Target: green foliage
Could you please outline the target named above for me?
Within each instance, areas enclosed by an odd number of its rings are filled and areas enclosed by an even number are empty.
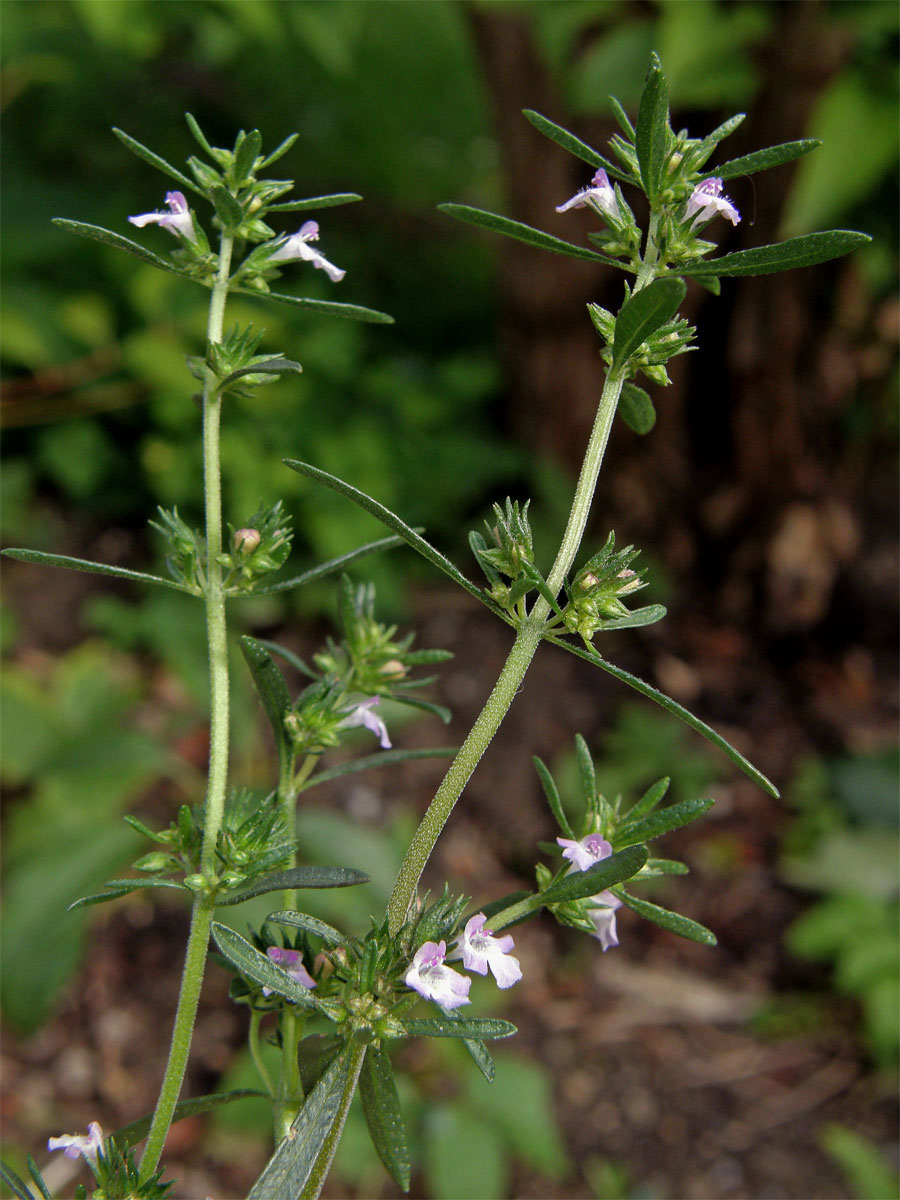
[[[858,1200],[884,1200],[897,1194],[900,1189],[900,1178],[874,1144],[865,1136],[837,1123],[829,1123],[823,1130],[820,1138],[823,1149],[836,1161],[849,1183],[854,1197]]]

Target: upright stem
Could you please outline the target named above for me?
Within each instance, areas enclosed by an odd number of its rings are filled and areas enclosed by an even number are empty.
[[[390,933],[396,934],[404,923],[421,875],[439,836],[462,791],[509,709],[543,635],[545,620],[550,611],[548,603],[540,596],[528,616],[521,622],[514,642],[497,682],[470,732],[453,761],[413,838],[402,865],[387,907]],[[623,382],[622,374],[610,373],[604,386],[565,531],[556,559],[547,580],[550,591],[556,595],[573,563],[582,539]]]
[[[206,532],[206,576],[205,597],[210,675],[210,756],[201,868],[210,888],[196,895],[168,1061],[140,1168],[140,1178],[143,1183],[156,1172],[183,1082],[202,983],[211,922],[215,903],[215,851],[223,817],[227,784],[229,745],[229,688],[224,587],[219,558],[222,552],[222,518],[219,438],[221,398],[208,382],[203,394],[203,435]],[[218,276],[211,295],[207,331],[208,342],[221,342],[233,242],[231,238],[221,237]]]

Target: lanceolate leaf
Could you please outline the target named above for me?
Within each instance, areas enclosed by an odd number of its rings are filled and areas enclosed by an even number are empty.
[[[361,201],[364,197],[355,193],[339,193],[316,197],[276,203],[267,207],[268,212],[281,212],[302,211],[325,208]]]
[[[468,206],[454,203],[442,203],[437,208],[448,215],[465,222],[526,243],[537,248],[568,256],[591,261],[603,261],[603,257],[586,248],[578,246],[527,225],[502,216]]]
[[[622,888],[613,888],[614,893],[626,905],[642,916],[670,932],[705,945],[713,946],[717,944],[717,938],[708,928],[682,915],[630,895]]]
[[[603,168],[611,175],[624,182],[632,182],[622,170],[601,154],[565,129],[533,110],[524,109],[523,114],[535,128],[564,149],[596,168]]]
[[[713,806],[714,800],[708,799],[689,799],[653,813],[632,823],[626,822],[616,830],[615,842],[617,846],[625,846],[648,841],[689,823],[706,813]]]
[[[370,323],[393,324],[394,318],[385,313],[365,307],[346,303],[322,300],[306,297],[297,297],[270,291],[263,292],[250,288],[238,287],[231,289],[233,293],[245,295],[261,300],[272,300],[309,311],[342,318],[357,320]]]
[[[195,590],[177,582],[147,573],[63,555],[53,554],[27,549],[11,548],[3,550],[2,554],[16,560],[31,563],[111,576],[138,582],[155,584],[190,594],[197,594]]]
[[[390,1059],[385,1048],[372,1046],[368,1049],[360,1076],[359,1087],[363,1111],[374,1146],[387,1171],[404,1192],[408,1192],[410,1184],[410,1157],[405,1125]]]
[[[217,898],[217,905],[228,906],[238,904],[258,895],[280,890],[317,889],[353,886],[370,882],[370,877],[362,871],[346,867],[309,865],[297,867],[269,875],[254,881],[243,890]]]
[[[456,751],[453,747],[413,750],[392,750],[346,761],[328,770],[318,773],[310,778],[304,785],[304,792],[312,787],[346,775],[360,772],[365,770],[393,765],[400,762],[416,759],[443,758],[452,757]]]
[[[613,347],[613,369],[625,363],[653,333],[673,317],[686,294],[686,286],[683,280],[675,277],[666,277],[654,281],[635,293],[625,302],[616,319]]]
[[[52,223],[61,228],[76,235],[108,245],[132,255],[145,263],[195,282],[201,282],[186,272],[135,242],[117,233],[98,226],[62,218],[53,218]]]
[[[477,1039],[463,1039],[463,1044],[478,1068],[488,1083],[493,1083],[496,1073],[496,1067],[493,1059],[484,1042]]]
[[[332,926],[311,915],[291,910],[270,913],[265,921],[293,928],[300,928],[320,938],[330,945],[342,945],[346,940],[345,935]]]
[[[770,795],[777,798],[780,794],[774,784],[718,733],[678,703],[642,680],[605,659],[596,652],[588,653],[577,646],[551,637],[553,643],[597,666],[672,713],[718,748],[760,787]]]
[[[671,781],[669,777],[664,777],[651,785],[637,802],[625,815],[628,822],[637,821],[655,808],[663,798],[668,790]]]
[[[538,774],[552,813],[564,835],[573,841],[575,836],[566,816],[561,801],[557,787],[547,767],[539,757],[535,756],[532,761]]]
[[[661,605],[650,605],[632,611],[627,616],[615,618],[603,619],[601,631],[643,627],[657,622],[665,617],[668,611]]]
[[[173,1115],[173,1124],[183,1119],[208,1112],[238,1100],[256,1097],[269,1098],[268,1093],[251,1089],[237,1089],[229,1092],[210,1094],[182,1101],[176,1105]],[[152,1114],[148,1114],[114,1131],[112,1136],[122,1147],[130,1147],[135,1145],[146,1137],[152,1121]]]
[[[317,1007],[317,1001],[312,990],[302,985],[244,938],[228,927],[213,921],[212,934],[223,955],[247,977],[304,1008],[312,1009]]]
[[[282,358],[275,357],[268,360],[240,368],[229,374],[219,385],[220,389],[224,389],[238,379],[250,375],[276,375],[302,372],[302,367],[300,363]]]
[[[719,143],[734,132],[745,120],[745,114],[739,113],[728,119],[704,138],[698,148],[693,152],[695,156],[694,160],[699,168],[704,165]],[[716,174],[719,175],[719,169],[715,168]]]
[[[124,145],[136,155],[163,173],[168,175],[179,183],[182,187],[203,196],[202,190],[198,188],[196,183],[154,152],[150,150],[120,129],[113,127],[113,133]]]
[[[809,153],[821,144],[820,139],[802,139],[757,151],[714,167],[716,176],[724,180],[743,175],[748,175],[793,161]]]
[[[35,1200],[34,1196],[27,1184],[4,1162],[0,1162],[0,1179],[9,1189],[13,1193],[17,1200]]]
[[[754,276],[814,265],[851,253],[871,241],[871,236],[860,232],[839,230],[830,230],[794,237],[783,242],[728,254],[716,259],[690,262],[678,268],[680,273],[689,277],[720,276]]]
[[[327,486],[349,499],[378,519],[435,566],[446,574],[483,604],[499,615],[503,615],[496,605],[487,598],[482,590],[468,580],[450,561],[396,515],[371,497],[334,476],[311,465],[295,460],[285,459],[283,463],[293,470]]]
[[[653,204],[658,196],[667,159],[669,138],[668,121],[669,117],[667,81],[661,69],[658,57],[654,53],[640,102],[636,126],[635,147],[641,172],[641,176],[648,199]]]
[[[283,676],[269,653],[256,639],[246,635],[240,638],[240,647],[248,666],[274,736],[279,759],[280,768],[282,772],[288,769],[293,757],[292,747],[284,722],[285,717],[291,708],[290,696]]]
[[[405,1019],[403,1023],[409,1036],[446,1037],[481,1040],[510,1037],[518,1031],[511,1022],[494,1018],[480,1018],[458,1019],[446,1016],[442,1018]]]
[[[71,911],[117,899],[134,891],[152,888],[171,888],[183,891],[187,891],[182,884],[173,881],[161,879],[137,879],[131,880],[110,881],[107,885],[108,891],[83,897],[73,902],[67,906],[66,911]]]
[[[395,548],[402,544],[402,538],[391,536],[364,545],[319,565],[299,575],[287,580],[253,589],[253,595],[266,595],[285,591],[302,586],[340,570],[361,558],[380,551]]]
[[[584,871],[573,871],[554,882],[541,895],[541,901],[545,904],[555,904],[589,897],[633,877],[637,874],[647,861],[648,852],[645,846],[628,846]]]
[[[587,743],[581,734],[575,734],[576,757],[579,779],[583,799],[587,807],[593,804],[597,796],[597,789],[594,765]]]

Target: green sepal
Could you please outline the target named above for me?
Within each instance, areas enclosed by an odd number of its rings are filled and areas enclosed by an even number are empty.
[[[364,197],[355,193],[337,193],[322,196],[276,203],[267,207],[267,212],[294,212],[325,208],[361,201]]]
[[[117,899],[134,891],[155,887],[166,888],[171,888],[182,891],[188,891],[182,884],[169,880],[147,878],[131,880],[111,881],[106,885],[109,891],[83,897],[67,905],[66,911],[71,911]]]
[[[300,363],[279,357],[274,357],[238,369],[232,372],[218,384],[219,390],[223,390],[240,378],[251,375],[268,375],[275,376],[283,374],[302,372],[302,367]]]
[[[381,324],[394,324],[394,318],[388,314],[362,306],[339,302],[292,296],[271,291],[262,292],[255,289],[238,286],[229,290],[234,294],[240,294],[263,300],[272,300],[309,311],[337,317]]]
[[[252,174],[255,162],[261,150],[262,138],[259,130],[253,130],[247,134],[239,135],[235,147],[233,165],[231,169],[231,177],[235,185],[239,185]]]
[[[628,819],[616,829],[614,841],[617,847],[646,842],[687,824],[705,814],[714,805],[714,800],[710,798],[687,799],[633,822]]]
[[[717,938],[713,932],[701,924],[672,911],[646,901],[632,896],[620,887],[614,887],[613,892],[625,905],[663,929],[704,945],[713,946],[717,944]]]
[[[62,218],[53,218],[51,223],[62,229],[82,237],[105,244],[132,255],[146,264],[195,282],[200,282],[194,276],[148,250],[141,245],[119,234],[99,226]]]
[[[269,1098],[268,1093],[253,1089],[236,1089],[225,1093],[215,1093],[180,1101],[175,1107],[172,1118],[172,1124],[184,1119],[206,1113],[238,1100],[258,1097]],[[118,1129],[111,1135],[121,1147],[130,1147],[135,1145],[147,1137],[154,1115],[150,1113]]]
[[[715,174],[724,181],[742,175],[748,175],[793,161],[809,153],[821,144],[820,139],[811,138],[794,141],[763,149],[716,166]]]
[[[324,889],[354,886],[370,882],[370,876],[361,871],[351,868],[335,866],[306,865],[268,875],[254,881],[247,887],[237,892],[217,897],[216,905],[227,906],[236,905],[256,896],[279,890]]]
[[[480,1040],[505,1038],[515,1034],[518,1028],[510,1022],[495,1018],[455,1018],[448,1014],[440,1018],[405,1019],[403,1023],[408,1036],[445,1037]]]
[[[484,1042],[478,1039],[463,1039],[463,1045],[488,1083],[493,1083],[496,1075],[496,1065]]]
[[[409,1148],[405,1125],[393,1071],[387,1051],[382,1047],[370,1046],[367,1052],[360,1075],[359,1086],[362,1108],[373,1144],[386,1170],[404,1193],[409,1191],[411,1170]]]
[[[640,100],[635,133],[635,147],[645,192],[652,206],[657,200],[661,187],[670,147],[668,96],[667,82],[657,55],[652,53],[646,81]]]
[[[336,572],[364,557],[383,550],[396,548],[402,544],[402,539],[392,536],[373,541],[319,565],[290,579],[253,589],[253,595],[265,595],[278,593],[302,586]]]
[[[466,578],[447,558],[392,512],[371,497],[336,477],[309,464],[286,458],[283,463],[291,469],[329,487],[336,492],[351,500],[391,529],[409,545],[483,604],[498,615],[504,615],[497,605],[487,597],[482,590]]]
[[[661,802],[669,788],[671,781],[669,777],[664,777],[649,786],[641,797],[624,816],[628,822],[635,822],[650,812]]]
[[[217,184],[210,187],[210,198],[215,208],[217,216],[225,234],[230,235],[234,233],[242,223],[245,217],[244,211],[236,200],[224,186]]]
[[[612,349],[612,366],[614,370],[624,364],[652,334],[674,316],[686,293],[686,285],[682,279],[671,276],[657,279],[633,294],[624,303],[616,319],[614,339]]]
[[[624,182],[634,182],[630,177],[608,159],[567,130],[533,110],[523,109],[523,115],[540,132],[567,151],[595,168],[604,168],[607,173]]]
[[[113,127],[112,131],[122,144],[140,158],[163,173],[168,175],[175,180],[183,187],[197,194],[203,195],[202,191],[197,186],[195,182],[174,167],[165,160],[117,127]]]
[[[553,882],[539,897],[543,905],[553,905],[589,897],[634,877],[645,864],[649,856],[645,846],[630,846],[615,853],[584,871],[574,871],[566,874]]]
[[[575,840],[575,835],[566,817],[558,790],[549,770],[539,757],[533,756],[532,761],[540,779],[544,792],[553,815],[564,835],[571,840]]]
[[[779,793],[775,785],[734,747],[713,729],[674,700],[634,675],[605,659],[595,651],[589,652],[576,645],[552,637],[547,639],[571,653],[599,667],[676,716],[718,748],[750,778],[772,797],[778,798]]]
[[[852,252],[871,242],[871,236],[860,232],[840,230],[829,230],[798,236],[782,242],[728,254],[716,259],[692,261],[678,266],[679,274],[698,278],[706,276],[724,277],[755,276],[810,266],[837,258]]]
[[[341,763],[332,768],[315,774],[304,785],[304,792],[310,788],[343,776],[375,768],[391,766],[401,762],[418,759],[443,758],[452,757],[457,752],[454,746],[413,750],[392,750],[366,756]]]
[[[579,732],[575,737],[576,760],[579,780],[584,801],[588,811],[596,803],[597,795],[597,786],[593,760],[584,737]]]
[[[39,565],[52,566],[89,573],[101,574],[143,583],[152,583],[192,595],[197,594],[196,590],[181,583],[151,574],[64,555],[52,554],[34,550],[17,548],[3,549],[2,554],[12,559]]]
[[[312,1009],[319,1007],[313,991],[297,982],[289,973],[278,966],[267,956],[234,930],[217,922],[212,922],[212,935],[222,953],[243,975],[264,986],[303,1008]]]
[[[306,932],[314,934],[328,944],[336,946],[344,944],[347,940],[344,934],[339,930],[316,917],[295,910],[284,910],[271,913],[266,917],[266,921],[285,926],[302,929]]]
[[[602,256],[589,249],[581,247],[517,221],[502,216],[469,206],[455,203],[442,203],[437,206],[440,211],[456,219],[480,228],[509,237],[535,247],[563,255],[589,261],[602,261]]]
[[[294,758],[292,745],[284,723],[285,716],[291,711],[291,699],[283,676],[265,647],[257,640],[248,635],[240,637],[240,646],[273,733],[278,754],[280,775],[289,770]]]
[[[656,423],[656,413],[652,400],[646,391],[627,380],[623,385],[618,404],[618,412],[627,426],[639,435],[644,435],[650,432]]]

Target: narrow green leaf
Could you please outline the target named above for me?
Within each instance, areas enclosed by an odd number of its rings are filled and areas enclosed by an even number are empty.
[[[212,923],[213,938],[224,956],[246,976],[251,979],[304,1008],[313,1009],[318,1005],[312,989],[306,988],[234,930],[217,922]]]
[[[575,735],[576,759],[579,779],[583,799],[586,805],[590,806],[595,802],[597,795],[597,787],[593,760],[586,742],[582,735],[579,733]]]
[[[52,1200],[52,1196],[49,1188],[32,1155],[28,1153],[26,1160],[31,1178],[37,1187],[44,1200]]]
[[[200,1115],[224,1106],[237,1100],[259,1097],[269,1099],[268,1093],[252,1089],[238,1089],[223,1093],[216,1093],[181,1101],[176,1105],[172,1120],[173,1124],[189,1117]],[[143,1140],[149,1131],[153,1114],[150,1113],[118,1129],[111,1135],[121,1147],[131,1147]]]
[[[646,697],[654,701],[667,711],[676,716],[718,748],[762,789],[775,798],[780,795],[773,783],[756,768],[736,749],[714,730],[675,701],[642,680],[600,656],[596,651],[589,653],[577,646],[551,637],[553,643],[600,668]]]
[[[618,405],[618,411],[625,423],[635,432],[641,435],[647,434],[654,426],[656,422],[656,413],[652,400],[646,391],[627,380],[623,386]]]
[[[147,573],[63,555],[53,554],[27,549],[12,548],[3,550],[2,554],[15,560],[31,563],[111,576],[146,583],[151,583],[194,595],[195,590],[175,581]]]
[[[249,375],[277,375],[302,372],[302,367],[300,363],[282,358],[274,358],[241,368],[234,371],[221,381],[219,388],[223,390],[236,380]]]
[[[215,207],[216,213],[226,234],[231,233],[240,226],[244,219],[244,212],[240,205],[226,188],[221,185],[213,185],[210,190],[210,197]]]
[[[674,316],[686,293],[686,286],[683,280],[672,276],[655,280],[631,296],[623,305],[617,317],[613,345],[613,370],[623,365],[653,333]]]
[[[634,610],[624,617],[604,619],[601,628],[601,632],[630,628],[643,627],[657,622],[665,617],[668,611],[661,605],[651,605]]]
[[[650,814],[637,821],[628,820],[616,831],[615,843],[617,847],[646,842],[687,824],[705,814],[714,805],[714,800],[710,798],[686,800]]]
[[[725,277],[754,276],[814,265],[837,258],[857,250],[872,240],[869,235],[856,231],[830,230],[795,237],[782,242],[728,254],[711,260],[696,260],[678,267],[681,275],[699,278],[706,276]]]
[[[261,171],[269,166],[279,159],[284,156],[297,140],[300,135],[297,133],[293,133],[287,137],[267,156],[263,160],[260,164],[259,169]]]
[[[507,1021],[495,1018],[478,1018],[460,1019],[452,1018],[448,1015],[441,1018],[405,1019],[403,1023],[409,1036],[443,1037],[482,1040],[510,1037],[517,1032],[516,1026]]]
[[[655,808],[663,798],[668,790],[671,781],[669,777],[664,777],[650,786],[632,808],[626,814],[627,821],[637,821]]]
[[[253,130],[240,139],[240,144],[236,148],[232,171],[235,182],[239,184],[250,176],[253,170],[255,161],[261,150],[262,139],[259,130]]]
[[[346,936],[337,929],[316,917],[301,912],[290,910],[273,912],[266,917],[266,921],[293,928],[299,928],[315,935],[330,945],[342,945],[346,940]]]
[[[502,615],[496,605],[486,597],[483,591],[465,577],[450,561],[396,515],[371,497],[334,476],[311,465],[296,460],[284,459],[283,463],[291,469],[327,486],[351,500],[391,529],[408,544],[492,611]]]
[[[748,175],[793,161],[809,153],[821,144],[821,140],[812,138],[799,140],[760,150],[716,166],[715,171],[717,176],[724,180],[743,175]]]
[[[17,1200],[35,1200],[34,1194],[30,1190],[27,1184],[4,1162],[0,1161],[0,1179],[14,1194]]]
[[[155,887],[164,888],[172,888],[182,891],[187,891],[182,884],[173,881],[157,879],[149,879],[139,880],[119,881],[117,886],[108,885],[108,891],[83,897],[66,906],[67,912],[117,899],[134,891]]]
[[[353,886],[370,882],[370,876],[361,871],[347,867],[307,865],[271,874],[254,881],[241,891],[217,898],[217,905],[229,906],[241,903],[255,896],[279,890],[322,889]]]
[[[163,173],[168,175],[175,180],[183,187],[198,194],[203,195],[197,184],[158,155],[127,134],[119,128],[113,127],[112,132],[122,143],[138,157],[142,159]]]
[[[745,114],[738,113],[728,119],[704,138],[700,144],[693,152],[692,160],[696,165],[698,169],[704,165],[714,151],[717,145],[739,127],[745,119]],[[715,173],[719,173],[718,167]]]
[[[337,193],[317,197],[281,202],[268,206],[267,211],[272,212],[306,211],[312,209],[326,208],[361,201],[364,197],[355,193]]]
[[[717,944],[717,940],[713,932],[704,926],[682,915],[630,895],[622,887],[615,887],[613,892],[627,906],[645,918],[670,932],[705,945],[713,946]]]
[[[135,242],[117,233],[95,225],[62,218],[53,218],[52,223],[58,227],[82,237],[108,245],[132,255],[143,262],[159,269],[196,282],[201,282],[184,271]]]
[[[198,123],[191,113],[185,112],[185,119],[191,132],[203,150],[215,161],[215,156],[212,148],[202,131]]]
[[[381,1047],[371,1046],[367,1052],[359,1079],[360,1095],[363,1111],[373,1144],[385,1168],[404,1193],[409,1191],[411,1170],[409,1148],[405,1125],[393,1071],[387,1051]]]
[[[275,655],[281,658],[296,669],[302,674],[314,680],[319,680],[318,674],[313,670],[297,655],[286,647],[275,642],[264,639],[258,639],[260,645]]]
[[[456,749],[451,747],[413,750],[394,750],[378,753],[347,761],[311,777],[304,786],[304,792],[312,787],[346,775],[360,772],[370,769],[389,766],[408,760],[452,757],[456,753]]]
[[[660,876],[667,875],[687,875],[690,871],[685,864],[677,860],[650,858],[641,873],[642,877],[646,875]]]
[[[264,292],[239,286],[231,289],[233,294],[241,294],[261,300],[272,300],[308,311],[341,318],[352,319],[370,323],[393,324],[395,319],[388,314],[362,306],[345,303],[322,300],[305,297],[297,297],[270,291]]]
[[[484,1042],[477,1039],[463,1039],[463,1045],[488,1083],[493,1083],[496,1075],[496,1065]]]
[[[285,591],[302,586],[336,572],[364,557],[384,550],[396,548],[402,544],[402,539],[396,536],[391,536],[371,542],[321,564],[288,580],[253,589],[253,595],[267,595]]]
[[[333,1128],[340,1118],[345,1089],[350,1080],[355,1054],[348,1049],[337,1054],[305,1102],[286,1137],[279,1144],[270,1160],[248,1194],[248,1200],[295,1200],[304,1195],[304,1189]],[[353,1047],[357,1054],[361,1048]]]
[[[626,137],[633,142],[636,135],[634,127],[623,107],[615,96],[610,95],[608,98],[614,115]]]
[[[262,644],[248,635],[240,637],[240,648],[247,664],[274,736],[279,762],[280,774],[289,769],[294,757],[291,742],[284,723],[286,716],[291,709],[291,699],[283,676],[271,656]]]
[[[465,205],[453,203],[442,203],[437,206],[439,211],[464,222],[523,242],[537,248],[572,257],[589,261],[601,261],[601,256],[586,248],[578,246],[527,225],[496,214]]]
[[[539,757],[533,756],[532,761],[538,774],[552,813],[564,835],[574,841],[575,836],[565,814],[557,787],[548,768]]]
[[[660,190],[669,150],[669,118],[667,82],[659,64],[659,58],[653,54],[646,81],[640,100],[635,133],[635,147],[645,191],[652,206],[655,202]]]
[[[524,109],[523,114],[531,124],[552,141],[583,161],[596,168],[603,168],[611,175],[624,182],[632,182],[627,174],[597,151],[564,128],[533,110]]]
[[[553,882],[541,895],[541,901],[546,905],[566,902],[592,896],[632,877],[638,873],[647,861],[648,852],[645,846],[630,846],[615,853],[584,871],[574,871]]]

